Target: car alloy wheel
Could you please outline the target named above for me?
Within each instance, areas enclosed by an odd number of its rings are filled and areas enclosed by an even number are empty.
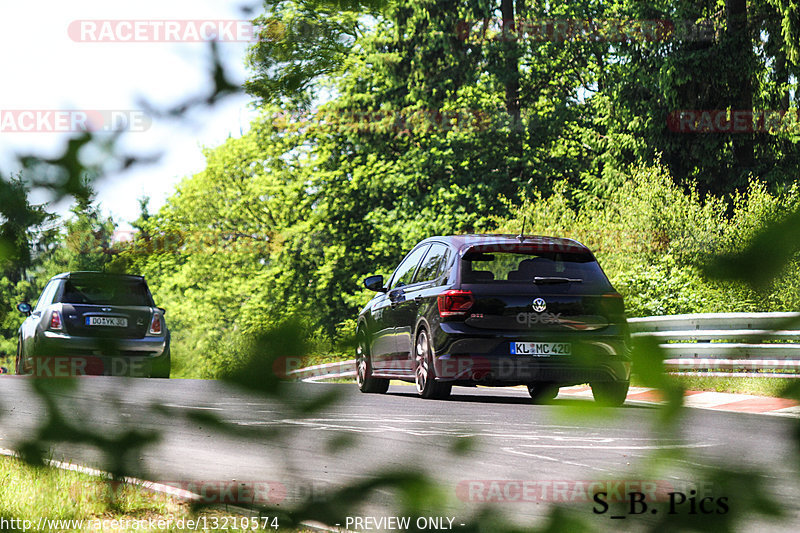
[[[27,374],[30,369],[26,368],[25,359],[22,353],[22,349],[21,342],[18,342],[16,359],[15,360],[15,373],[18,375],[22,375]]]
[[[389,385],[389,379],[375,378],[371,376],[372,372],[367,347],[367,341],[363,332],[358,334],[358,342],[356,352],[356,379],[359,390],[364,393],[377,393],[381,394],[387,392]]]
[[[414,366],[415,382],[418,394],[423,398],[428,399],[443,399],[449,397],[453,385],[436,382],[431,349],[427,331],[422,328],[417,337],[417,341],[415,345],[415,357]]]
[[[23,373],[21,371],[22,369],[21,350],[21,346],[19,342],[18,341],[17,352],[15,362],[15,374],[19,375]]]
[[[598,404],[611,407],[617,407],[624,404],[629,388],[629,381],[611,381],[607,382],[598,382],[590,383],[594,399]]]
[[[552,383],[538,383],[534,384],[529,384],[527,387],[530,395],[534,403],[546,403],[555,399],[559,391],[559,387]]]
[[[364,389],[364,384],[366,380],[367,364],[366,359],[360,352],[356,359],[356,371],[357,373],[356,378],[357,384],[360,389]],[[359,352],[362,348],[359,346]]]

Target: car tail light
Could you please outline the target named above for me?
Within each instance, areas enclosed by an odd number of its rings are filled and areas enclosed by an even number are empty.
[[[54,330],[62,330],[62,322],[60,314],[58,311],[52,311],[49,329]]]
[[[162,332],[162,324],[160,315],[158,313],[154,313],[151,322],[149,330],[149,334],[154,335],[160,335]]]
[[[453,290],[449,290],[437,296],[437,302],[440,317],[458,316],[465,315],[469,309],[474,305],[474,298],[471,291]]]

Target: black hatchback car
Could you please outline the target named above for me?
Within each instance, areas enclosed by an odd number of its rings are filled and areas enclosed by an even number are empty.
[[[18,310],[28,316],[19,329],[16,369],[17,374],[31,374],[42,377],[65,377],[90,374],[119,375],[168,378],[170,373],[170,335],[164,319],[165,309],[156,307],[144,277],[94,272],[70,272],[54,276],[44,288],[35,308],[24,302],[17,305]]]
[[[433,236],[419,243],[402,261],[388,280],[378,275],[364,279],[364,286],[378,293],[358,315],[357,382],[361,392],[386,393],[391,378],[415,383],[422,398],[446,398],[453,385],[527,386],[533,401],[551,401],[561,387],[589,382],[596,401],[608,405],[621,405],[626,397],[630,380],[629,336],[622,297],[615,291],[590,250],[575,240],[551,237],[500,235]]]

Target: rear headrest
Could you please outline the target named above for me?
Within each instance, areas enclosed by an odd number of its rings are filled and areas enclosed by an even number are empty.
[[[544,257],[535,257],[521,261],[518,266],[517,270],[508,273],[507,279],[511,281],[532,281],[534,277],[548,277],[557,275],[555,261]]]
[[[494,274],[490,271],[472,271],[465,276],[465,283],[471,283],[490,282],[494,280]]]

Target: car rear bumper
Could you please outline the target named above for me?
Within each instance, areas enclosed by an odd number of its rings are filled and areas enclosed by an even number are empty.
[[[447,354],[435,357],[434,364],[438,381],[464,385],[513,385],[543,383],[553,383],[563,386],[585,383],[619,381],[630,381],[630,362],[621,358],[611,359],[589,363],[581,359],[571,359],[567,356],[544,358],[535,358],[528,356],[476,356],[463,355],[453,356]]]
[[[34,376],[45,377],[71,377],[83,375],[149,376],[161,363],[169,357],[169,337],[165,336],[134,339],[116,339],[72,336],[46,330],[38,340],[29,359],[26,371]]]
[[[45,331],[38,340],[35,350],[36,354],[49,355],[124,355],[157,357],[165,352],[169,339],[165,336],[130,339],[90,337],[80,337],[49,331]]]
[[[533,334],[520,332],[488,332],[484,335],[466,334],[461,331],[443,329],[440,346],[435,351],[434,363],[437,379],[458,384],[509,385],[542,383],[556,383],[562,386],[584,383],[618,381],[629,381],[631,365],[626,342],[616,329],[611,329],[605,334],[570,334],[551,332]],[[536,356],[530,355],[515,355],[511,353],[511,343],[522,341],[560,343],[570,343],[571,353],[567,355]]]

